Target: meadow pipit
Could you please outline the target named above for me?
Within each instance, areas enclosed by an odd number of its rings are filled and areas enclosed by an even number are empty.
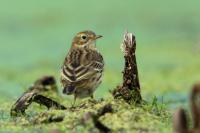
[[[64,61],[61,72],[61,83],[63,87],[63,93],[67,94],[68,95],[74,95],[74,103],[75,103],[76,98],[84,98],[89,96],[93,97],[94,92],[101,82],[102,75],[104,67],[104,63],[102,55],[99,53],[96,47],[96,41],[97,39],[102,37],[101,35],[97,35],[93,32],[91,31],[84,31],[77,33],[72,42],[71,48],[70,49]]]

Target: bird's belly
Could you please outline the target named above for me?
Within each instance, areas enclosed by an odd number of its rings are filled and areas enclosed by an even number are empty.
[[[82,98],[87,97],[92,95],[98,86],[99,86],[101,82],[101,78],[102,74],[100,73],[98,73],[92,76],[88,79],[82,83],[77,85],[76,88],[76,89],[75,93],[76,97]]]

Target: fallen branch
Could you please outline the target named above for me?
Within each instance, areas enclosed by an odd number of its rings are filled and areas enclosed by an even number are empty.
[[[25,110],[30,106],[32,102],[36,102],[37,103],[46,106],[49,110],[49,108],[60,109],[65,109],[67,108],[62,105],[61,105],[55,101],[40,94],[40,93],[50,91],[56,92],[57,90],[56,82],[55,81],[53,77],[47,76],[49,77],[44,77],[38,80],[22,95],[16,102],[12,107],[10,112],[11,116],[16,116],[25,115]]]
[[[122,98],[129,103],[140,103],[142,99],[140,92],[140,86],[138,72],[136,58],[135,52],[136,50],[136,42],[135,37],[132,33],[128,33],[128,32],[124,34],[124,39],[122,45],[122,50],[124,54],[125,64],[123,74],[123,82],[122,86],[117,86],[117,87],[113,92],[114,99],[115,98]]]
[[[33,99],[33,102],[35,102],[39,104],[41,104],[45,106],[49,109],[52,108],[62,110],[66,109],[67,108],[57,102],[49,98],[45,97],[41,95],[35,95]]]

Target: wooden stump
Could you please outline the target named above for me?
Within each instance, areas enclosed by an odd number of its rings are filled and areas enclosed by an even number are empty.
[[[136,53],[135,55],[136,49],[136,43],[135,36],[131,33],[126,32],[124,35],[123,43],[122,43],[121,47],[124,54],[125,64],[123,74],[123,83],[121,86],[117,86],[117,87],[113,92],[114,99],[115,98],[122,98],[129,103],[141,103],[142,99],[140,92],[140,86],[138,72],[136,58]]]

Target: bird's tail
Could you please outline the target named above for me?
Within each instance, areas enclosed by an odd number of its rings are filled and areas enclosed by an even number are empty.
[[[69,95],[73,94],[75,90],[75,86],[73,85],[69,85],[65,87],[64,86],[63,93]]]

